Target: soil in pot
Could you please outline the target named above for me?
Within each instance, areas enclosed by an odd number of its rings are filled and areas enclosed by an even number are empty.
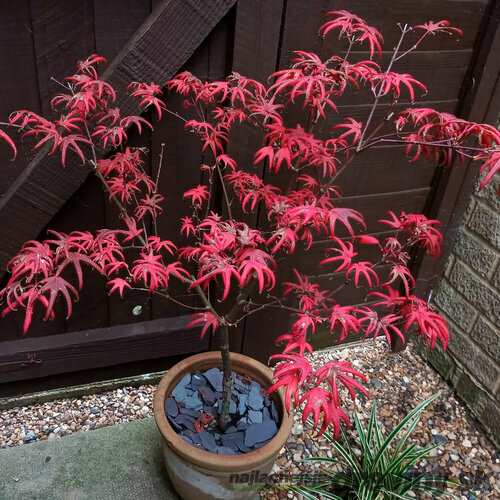
[[[276,405],[259,383],[233,372],[233,393],[229,411],[230,421],[225,432],[221,432],[217,426],[217,419],[222,403],[222,371],[220,367],[215,367],[203,372],[198,371],[193,374],[186,374],[165,401],[165,413],[173,429],[189,444],[209,452],[226,455],[232,455],[251,452],[262,447],[276,435],[281,424]]]

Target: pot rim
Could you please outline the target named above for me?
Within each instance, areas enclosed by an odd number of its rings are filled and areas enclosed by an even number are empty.
[[[274,392],[271,396],[274,400],[281,417],[281,424],[276,435],[266,444],[257,450],[236,455],[221,455],[203,450],[189,444],[179,437],[168,421],[164,408],[164,403],[167,396],[187,372],[192,373],[197,370],[204,370],[221,363],[221,355],[219,351],[210,351],[191,356],[174,365],[161,380],[155,393],[154,400],[154,416],[159,430],[166,443],[180,456],[191,463],[206,469],[222,471],[229,469],[236,472],[256,469],[273,455],[277,455],[288,439],[293,423],[293,412],[286,411],[284,392],[282,388]],[[267,390],[273,383],[273,377],[271,369],[253,358],[236,353],[231,353],[232,369],[238,373],[245,372],[253,378],[261,379],[259,383],[263,382]]]

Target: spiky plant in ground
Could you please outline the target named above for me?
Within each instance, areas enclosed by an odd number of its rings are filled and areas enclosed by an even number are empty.
[[[427,475],[418,470],[419,461],[425,460],[433,461],[430,453],[441,445],[433,445],[423,448],[419,448],[410,442],[411,434],[419,422],[423,410],[440,395],[436,394],[419,405],[406,416],[386,437],[377,418],[376,402],[374,402],[366,428],[361,422],[358,413],[354,412],[355,430],[346,432],[342,429],[340,440],[325,431],[324,435],[331,444],[334,456],[330,458],[316,457],[305,459],[306,462],[321,463],[321,476],[314,475],[308,484],[307,474],[302,484],[291,486],[290,490],[299,493],[309,500],[321,499],[344,500],[391,500],[396,499],[413,500],[416,494],[428,494],[430,498],[460,498],[442,489],[442,485],[452,486],[457,484],[446,479]],[[334,471],[331,466],[336,466]]]

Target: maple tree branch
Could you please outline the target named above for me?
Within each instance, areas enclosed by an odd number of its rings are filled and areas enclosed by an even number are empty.
[[[205,311],[207,307],[197,307],[188,305],[179,301],[171,296],[170,294],[161,292],[157,290],[153,291],[153,295],[154,294],[166,299],[167,299],[172,302],[187,309],[197,311]],[[132,286],[132,290],[148,292],[149,294],[149,288],[133,287]]]
[[[189,122],[188,121],[188,120],[180,115],[176,112],[172,111],[167,108],[164,108],[164,112],[165,111],[170,114],[176,117],[181,120],[185,123]]]
[[[158,191],[158,185],[162,168],[163,160],[164,153],[165,143],[161,143],[161,148],[159,156],[158,169],[156,176],[155,185],[153,192],[153,195],[156,195]],[[153,221],[153,228],[155,236],[159,237],[158,236],[157,218],[158,217],[154,216],[152,217]]]
[[[277,308],[290,311],[297,314],[306,314],[305,312],[299,309],[284,305],[277,297],[273,297],[274,302],[266,303],[262,304],[256,303],[250,299],[245,302],[244,309],[252,305],[258,306],[255,309],[248,311],[243,315],[238,318],[233,324],[235,325],[239,324],[242,320],[251,315],[268,307],[271,308]]]
[[[383,85],[381,85],[378,91],[375,96],[375,99],[364,127],[359,141],[357,150],[359,151],[363,145],[365,135],[367,131],[370,124],[379,101],[383,91]],[[387,76],[391,70],[393,65],[396,60],[397,55],[402,43],[405,36],[411,29],[405,25],[402,29],[401,35],[397,45],[393,52],[391,59],[384,75]]]
[[[223,176],[219,166],[217,162],[216,167],[220,180],[223,192],[226,205],[228,212],[228,217],[229,219],[233,219],[231,208],[231,204],[228,197],[228,194]]]

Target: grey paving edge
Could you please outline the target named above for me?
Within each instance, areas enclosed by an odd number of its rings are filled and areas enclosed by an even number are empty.
[[[142,420],[25,445],[0,450],[0,500],[134,500],[138,499],[155,500],[179,499],[169,481],[164,468],[158,431],[153,417]]]
[[[23,395],[10,397],[0,398],[0,410],[4,410],[22,406],[28,406],[32,405],[60,399],[75,398],[85,395],[109,391],[128,386],[135,387],[146,384],[157,384],[166,372],[162,371],[152,373],[121,378],[74,386],[66,387]]]

